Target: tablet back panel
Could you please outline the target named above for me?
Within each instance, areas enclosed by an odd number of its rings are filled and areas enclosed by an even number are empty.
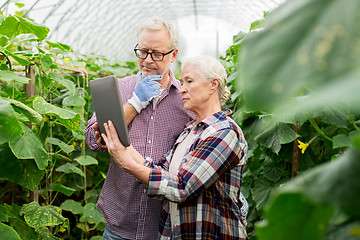
[[[106,134],[105,129],[103,124],[109,120],[111,120],[115,126],[117,133],[122,144],[126,147],[130,145],[127,126],[124,114],[122,102],[117,79],[115,76],[107,76],[107,77],[96,79],[89,82],[93,103],[95,110],[100,132]]]

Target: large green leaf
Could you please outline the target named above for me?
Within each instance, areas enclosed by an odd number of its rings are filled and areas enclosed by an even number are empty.
[[[46,139],[47,143],[59,146],[61,149],[63,151],[68,154],[73,151],[74,151],[74,148],[73,148],[69,145],[62,141],[56,138],[47,137],[49,138]]]
[[[299,135],[292,130],[288,125],[288,124],[283,123],[279,123],[273,128],[271,128],[263,132],[255,138],[258,143],[266,147],[266,148],[270,148],[273,152],[277,153],[280,151],[281,147],[282,144],[286,144],[291,142],[295,140],[295,139],[299,137]]]
[[[15,156],[20,159],[34,159],[37,165],[40,170],[44,170],[48,166],[48,162],[50,159],[48,152],[44,149],[42,144],[33,132],[27,126],[23,125],[23,128],[25,131],[24,135],[16,137],[9,141],[9,145]]]
[[[41,181],[46,171],[42,171],[41,172],[34,161],[24,160],[16,158],[8,147],[3,147],[0,153],[0,178],[6,179],[12,182],[24,187],[29,190],[34,191]]]
[[[9,101],[17,111],[22,113],[24,115],[31,121],[35,123],[40,123],[42,120],[43,119],[41,115],[37,112],[31,108],[21,102],[11,99],[7,99],[7,101]]]
[[[31,202],[31,203],[23,205],[23,206],[20,212],[20,215],[24,215],[25,220],[28,224],[30,226],[34,228],[38,228],[46,226],[55,226],[60,224],[64,222],[65,218],[61,215],[61,209],[57,207],[53,206],[41,206],[36,202]]]
[[[33,102],[33,106],[36,111],[42,114],[46,114],[54,116],[58,118],[60,122],[64,124],[65,127],[71,130],[75,130],[79,129],[81,121],[81,119],[80,114],[74,112],[69,110],[58,107],[47,102],[41,97],[36,97]]]
[[[1,223],[0,224],[0,239],[13,240],[21,240],[20,236],[17,233],[13,228],[5,224]]]
[[[70,211],[74,214],[79,214],[83,213],[83,209],[82,204],[71,199],[68,199],[62,203],[60,207],[64,210]]]
[[[245,40],[243,48],[242,83],[237,86],[245,94],[246,105],[249,109],[271,111],[275,109],[290,114],[303,110],[313,111],[319,109],[325,104],[344,102],[349,102],[359,110],[360,94],[360,43],[359,39],[360,33],[360,1],[356,0],[298,0],[296,1],[288,1],[271,13],[265,21],[265,30],[250,34]],[[309,96],[302,101],[291,101],[292,97],[300,95],[310,88]],[[344,103],[342,107],[348,107]]]
[[[335,161],[318,166],[297,177],[294,181],[284,186],[284,190],[289,191],[293,189],[299,189],[311,200],[328,204],[336,207],[350,216],[355,218],[360,219],[360,194],[358,194],[360,191],[360,151],[355,149],[350,149],[343,154],[337,159]]]
[[[269,195],[272,189],[270,182],[263,178],[260,178],[255,181],[254,188],[251,189],[254,201],[256,202],[256,208],[259,209],[267,202]]]
[[[0,80],[8,82],[15,81],[20,83],[27,84],[30,80],[29,78],[25,77],[19,76],[13,72],[11,71],[6,70],[4,71],[0,71]]]
[[[69,90],[72,95],[75,95],[76,92],[75,85],[73,82],[56,73],[53,73],[53,72],[49,74],[50,77],[58,83],[64,86]]]
[[[28,19],[23,18],[19,16],[9,16],[4,19],[0,25],[0,34],[7,36],[9,38],[22,34],[33,34],[40,40],[42,40],[46,38],[49,31],[47,27],[40,25]]]
[[[293,192],[295,193],[288,192],[275,197],[274,199],[265,211],[265,220],[256,225],[256,230],[259,240],[306,240],[321,240],[325,234],[326,227],[328,222],[332,216],[334,211],[331,207],[324,205],[315,203],[310,201],[300,193]]]
[[[1,99],[0,100],[0,144],[7,142],[17,136],[23,133],[24,131],[22,128],[20,123],[16,117],[15,113],[9,102],[5,100]]]
[[[21,206],[19,206],[15,204],[13,204],[10,206],[6,204],[4,204],[5,208],[7,209],[7,213],[9,217],[9,222],[11,227],[12,226],[22,239],[27,240],[28,240],[27,236],[29,236],[33,235],[34,231],[33,229],[29,227],[22,216],[20,216]],[[35,237],[31,238],[34,239],[38,239]]]

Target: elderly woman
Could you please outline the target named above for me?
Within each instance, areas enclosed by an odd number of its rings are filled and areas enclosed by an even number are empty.
[[[246,239],[245,221],[241,218],[241,210],[240,191],[243,167],[247,150],[247,145],[241,129],[229,116],[232,112],[228,110],[221,111],[221,107],[229,96],[229,92],[226,86],[226,71],[217,59],[207,56],[199,56],[190,59],[183,63],[181,75],[181,93],[185,109],[190,110],[196,114],[196,120],[190,122],[178,138],[171,151],[161,159],[145,159],[131,146],[126,148],[122,146],[117,136],[114,126],[111,122],[105,124],[106,134],[102,135],[110,153],[123,170],[131,174],[148,187],[148,194],[155,199],[165,200],[161,214],[159,239]]]

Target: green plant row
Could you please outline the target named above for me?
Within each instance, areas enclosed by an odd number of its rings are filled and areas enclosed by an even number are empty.
[[[281,7],[266,15],[264,20],[254,21],[248,34],[240,33],[234,37],[234,43],[222,58],[228,72],[232,97],[228,107],[233,109],[233,116],[243,129],[250,148],[247,158],[247,166],[243,175],[242,191],[249,202],[248,230],[250,239],[360,239],[360,93],[360,50],[359,39],[360,33],[359,2],[350,0],[298,0],[285,2]]]
[[[95,206],[107,168],[107,154],[93,154],[86,146],[83,132],[87,120],[93,112],[87,81],[102,75],[115,75],[122,76],[133,74],[136,68],[136,62],[112,63],[107,59],[93,54],[81,55],[72,50],[70,46],[45,40],[50,29],[20,15],[3,16],[0,11],[0,182],[2,190],[0,194],[0,239],[100,239],[105,225],[100,213]],[[67,65],[83,71],[70,72],[58,66]],[[90,75],[86,72],[96,72],[98,75]],[[35,87],[35,91],[30,91],[32,83]],[[15,71],[20,68],[25,70]]]

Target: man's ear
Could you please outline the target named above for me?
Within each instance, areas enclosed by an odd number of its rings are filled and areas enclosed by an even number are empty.
[[[170,60],[172,64],[175,60],[178,53],[178,49],[175,49],[171,54],[171,59]]]

